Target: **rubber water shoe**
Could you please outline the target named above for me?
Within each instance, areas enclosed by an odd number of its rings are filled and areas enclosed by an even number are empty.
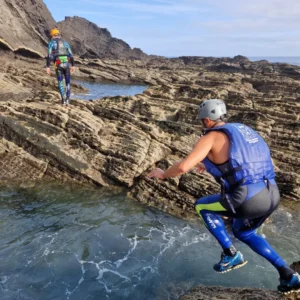
[[[241,252],[237,251],[235,255],[233,256],[228,256],[223,253],[222,253],[220,262],[214,265],[213,267],[216,272],[221,273],[225,273],[235,269],[239,268],[243,266],[248,262],[246,261],[245,261]]]
[[[69,105],[70,103],[70,99],[68,98],[64,98],[62,101],[62,105]]]
[[[298,273],[294,273],[290,279],[288,280],[286,280],[280,279],[280,285],[277,287],[278,291],[284,294],[289,294],[293,292],[300,293],[300,276]]]

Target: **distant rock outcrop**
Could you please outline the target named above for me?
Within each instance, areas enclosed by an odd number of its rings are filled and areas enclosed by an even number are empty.
[[[36,58],[45,56],[46,52],[46,47],[49,40],[49,31],[56,26],[61,30],[63,36],[70,44],[74,53],[84,58],[102,58],[125,59],[144,59],[148,57],[144,52],[136,48],[132,48],[125,42],[117,38],[113,38],[107,29],[98,27],[97,25],[79,17],[66,17],[64,21],[56,23],[47,7],[42,0],[0,0],[0,50],[11,51],[17,54],[24,56]]]
[[[105,28],[100,28],[95,24],[83,18],[77,17],[66,17],[64,21],[59,22],[58,26],[64,37],[70,44],[74,53],[85,58],[103,58],[126,59],[144,59],[148,56],[137,48],[131,49],[129,45],[122,40],[112,37],[109,31]]]
[[[17,51],[26,56],[32,56],[31,54],[36,57],[43,56],[45,52],[45,47],[48,41],[49,29],[55,26],[56,23],[51,14],[42,0],[0,0],[0,29],[1,27],[0,36],[0,48],[4,49]]]

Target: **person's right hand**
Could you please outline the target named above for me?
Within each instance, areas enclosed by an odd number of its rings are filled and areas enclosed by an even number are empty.
[[[50,75],[51,75],[51,70],[48,66],[46,69],[47,74]]]
[[[206,168],[204,164],[203,163],[199,163],[196,167],[196,171],[199,171],[197,172],[202,173],[206,171]]]
[[[163,170],[159,168],[156,168],[152,170],[148,175],[149,178],[153,178],[164,179],[164,170]]]

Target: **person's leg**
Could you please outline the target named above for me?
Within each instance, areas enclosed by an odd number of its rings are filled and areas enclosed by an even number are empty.
[[[242,266],[247,263],[243,258],[242,254],[235,249],[230,238],[227,233],[224,223],[222,219],[219,215],[225,215],[229,216],[231,215],[224,207],[221,203],[221,197],[218,193],[218,195],[213,195],[201,198],[195,202],[195,208],[197,212],[203,220],[206,226],[211,233],[216,239],[219,243],[223,249],[220,263],[213,265],[216,272],[222,273],[227,272],[231,270]]]
[[[288,292],[292,289],[300,289],[300,278],[296,277],[299,276],[295,271],[288,267],[285,261],[282,259],[265,239],[256,233],[257,230],[277,207],[279,206],[280,197],[276,183],[268,187],[261,190],[253,196],[251,189],[258,188],[254,185],[249,187],[248,194],[252,194],[251,198],[246,201],[244,205],[242,205],[242,210],[244,215],[251,215],[253,218],[243,218],[235,219],[233,223],[233,232],[236,238],[248,245],[252,250],[266,259],[276,268],[279,273],[281,285],[277,288],[283,292],[287,291]],[[259,217],[255,217],[262,213],[265,215]]]
[[[57,78],[58,82],[58,88],[61,96],[62,104],[64,104],[65,95],[64,80],[63,82],[64,77],[64,73],[62,68],[59,66],[57,66],[56,71]]]
[[[217,240],[223,249],[224,250],[229,248],[232,246],[232,242],[228,235],[223,221],[217,213],[221,214],[227,211],[221,204],[220,201],[221,198],[219,194],[216,195],[212,195],[205,197],[201,198],[195,202],[194,206],[197,212],[203,220],[207,228],[210,232]]]
[[[266,259],[278,270],[287,265],[284,261],[276,252],[265,239],[256,233],[257,228],[264,222],[267,217],[262,217],[255,220],[251,220],[248,224],[248,220],[242,219],[235,219],[233,223],[233,232],[236,238],[248,245],[252,250]],[[293,272],[292,270],[290,276]]]
[[[236,238],[237,238],[246,244],[255,252],[263,257],[271,263],[277,270],[279,274],[280,278],[280,285],[278,286],[278,290],[284,293],[288,293],[296,290],[300,290],[300,278],[298,274],[288,266],[284,260],[280,257],[267,241],[267,240],[260,236],[256,232],[257,228],[264,222],[267,217],[258,218],[250,221],[243,219],[238,219],[234,220],[233,227],[233,232]]]
[[[71,93],[70,84],[71,79],[69,63],[68,63],[65,69],[65,75],[66,91],[66,103],[69,104],[70,94]]]

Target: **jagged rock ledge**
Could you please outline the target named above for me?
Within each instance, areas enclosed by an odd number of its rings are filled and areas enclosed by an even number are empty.
[[[250,288],[229,288],[217,286],[199,286],[194,288],[187,294],[181,297],[180,296],[180,300],[228,300],[282,300],[285,298],[276,291],[272,291],[260,289]]]
[[[236,300],[296,300],[300,300],[300,293],[292,293],[288,295],[283,295],[275,291],[251,288],[231,288],[216,286],[199,286],[194,288],[185,295],[179,298],[182,300]],[[300,272],[300,261],[298,262],[294,262],[291,266],[295,271]]]
[[[81,59],[77,58],[78,67],[75,75],[79,78],[97,81],[124,82],[139,82],[149,85],[145,93],[130,97],[109,97],[93,102],[76,100],[71,107],[61,107],[55,77],[46,76],[43,61],[14,55],[14,59],[1,57],[0,62],[1,89],[0,100],[1,121],[0,136],[4,148],[1,160],[6,166],[10,181],[14,180],[13,171],[15,167],[13,160],[8,160],[10,151],[16,154],[14,147],[21,148],[28,160],[31,155],[34,159],[33,166],[38,165],[35,176],[28,176],[25,172],[29,167],[25,164],[23,181],[35,178],[44,179],[60,179],[113,186],[126,186],[130,188],[130,196],[144,203],[155,206],[180,217],[194,216],[193,202],[195,198],[218,191],[218,187],[211,177],[193,172],[174,179],[164,181],[150,180],[146,175],[150,168],[156,165],[165,168],[186,155],[195,143],[200,133],[200,126],[195,121],[198,105],[206,98],[223,98],[229,109],[229,121],[243,122],[258,130],[270,145],[278,176],[277,180],[284,199],[299,200],[300,138],[299,122],[300,102],[300,82],[285,71],[287,66],[253,62],[241,57],[230,59],[176,58],[178,59],[154,58],[144,61]],[[233,73],[218,70],[217,66],[225,63],[235,64],[244,67]],[[293,74],[298,73],[300,69],[294,66],[288,66],[294,70]],[[20,176],[16,176],[15,180],[20,180]],[[1,176],[2,182],[7,177]]]
[[[39,59],[40,58],[44,58],[44,55],[32,49],[25,47],[20,46],[15,49],[14,49],[4,40],[0,38],[0,50],[5,51],[9,51],[14,53],[15,54],[20,55],[26,57]]]

